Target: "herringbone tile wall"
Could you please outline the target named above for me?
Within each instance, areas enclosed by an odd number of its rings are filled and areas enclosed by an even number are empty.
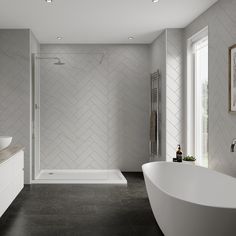
[[[160,112],[158,115],[159,135],[159,143],[158,148],[159,156],[154,159],[154,160],[161,161],[165,161],[166,159],[166,51],[167,41],[166,43],[167,30],[166,30],[161,33],[161,35],[151,44],[150,48],[151,58],[151,72],[153,73],[157,71],[158,69],[160,72],[160,80],[159,84],[161,88],[160,89],[159,99],[160,105]]]
[[[159,69],[161,73],[161,123],[159,119],[159,123],[161,128],[161,146],[158,148],[161,148],[161,152],[160,159],[156,160],[171,161],[175,154],[177,145],[183,143],[183,120],[184,108],[183,110],[184,95],[183,97],[184,92],[183,88],[184,82],[183,75],[184,77],[184,65],[183,58],[184,60],[183,45],[183,29],[167,29],[151,44],[152,71]]]
[[[105,46],[61,45],[42,45],[41,50],[45,56],[59,56],[66,64],[62,66],[55,66],[51,60],[41,60],[41,75],[41,169],[99,169],[118,168],[122,170],[133,171],[140,170],[142,164],[148,161],[149,104],[149,57],[147,45],[121,45]],[[105,56],[102,64],[98,64],[101,56],[95,52],[104,52]],[[92,54],[79,54],[75,52],[89,52]]]
[[[30,49],[29,44],[30,36],[30,30],[10,30],[2,29],[0,32],[0,66],[1,64],[0,73],[0,135],[13,136],[13,144],[22,144],[25,148],[25,182],[29,184],[30,174],[29,176],[30,162],[29,160],[30,156],[29,152],[30,146]]]
[[[178,144],[183,145],[183,111],[184,113],[183,106],[184,92],[183,88],[184,82],[184,65],[183,58],[184,60],[183,45],[183,29],[167,29],[167,43],[166,66],[166,160],[171,162],[174,156],[175,158],[176,148]]]
[[[220,0],[207,11],[186,28],[185,32],[186,36],[186,40],[204,27],[208,25],[209,29],[209,156],[209,164],[210,168],[215,169],[219,171],[236,177],[236,154],[230,152],[230,146],[232,139],[236,137],[236,114],[228,113],[228,49],[231,45],[236,44],[236,0]]]

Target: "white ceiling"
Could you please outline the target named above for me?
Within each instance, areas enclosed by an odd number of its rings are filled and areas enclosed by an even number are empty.
[[[0,28],[30,28],[41,43],[149,43],[154,40],[161,30],[168,28],[181,28],[187,25],[218,0],[160,0],[159,3],[152,3],[152,0],[53,0],[52,4],[45,3],[45,0],[0,0]],[[62,36],[63,40],[57,40],[56,36]],[[133,36],[135,40],[129,40],[128,36]]]

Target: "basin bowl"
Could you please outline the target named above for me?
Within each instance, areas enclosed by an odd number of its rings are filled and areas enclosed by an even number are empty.
[[[10,145],[12,141],[12,137],[6,136],[0,136],[0,150],[2,150],[6,148]]]

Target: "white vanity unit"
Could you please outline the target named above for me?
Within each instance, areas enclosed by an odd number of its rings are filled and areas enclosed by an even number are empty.
[[[12,146],[0,151],[0,218],[2,215],[12,202],[22,189],[24,185],[24,154],[23,147],[19,146]]]

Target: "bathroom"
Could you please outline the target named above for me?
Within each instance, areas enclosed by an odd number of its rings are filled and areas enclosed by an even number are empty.
[[[234,220],[236,216],[236,131],[235,102],[236,8],[236,0],[141,0],[137,2],[133,0],[121,1],[103,0],[94,2],[56,0],[18,1],[0,2],[0,198],[0,235],[20,236],[24,235],[142,235],[190,236],[201,235],[236,235]],[[183,163],[175,163],[176,155]]]

